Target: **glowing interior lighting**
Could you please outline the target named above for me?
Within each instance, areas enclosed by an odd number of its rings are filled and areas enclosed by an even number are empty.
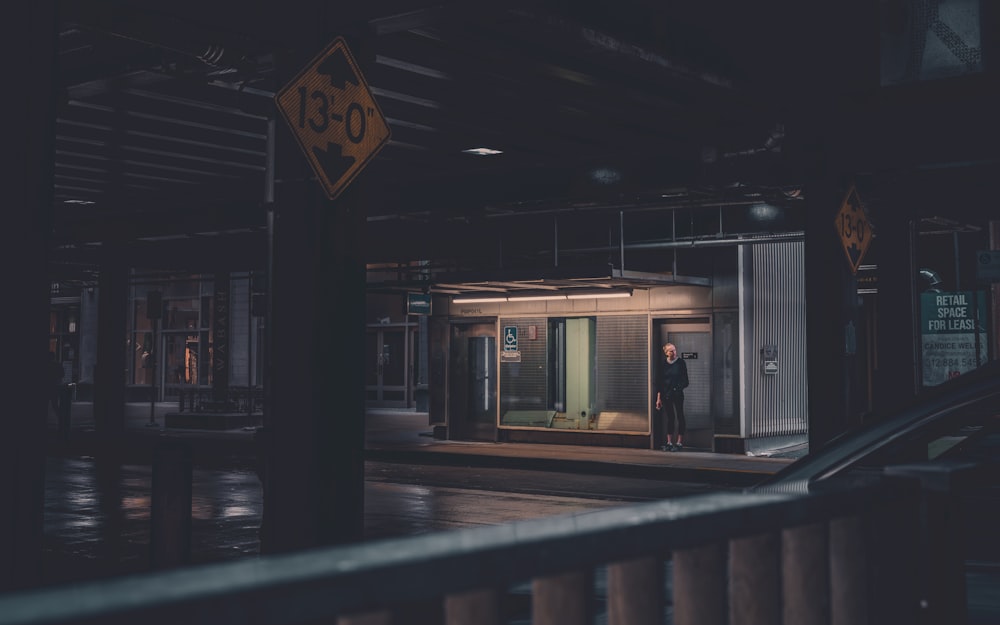
[[[509,301],[541,301],[564,300],[568,297],[565,295],[538,295],[536,296],[511,296],[506,299]]]
[[[498,296],[459,296],[452,299],[453,303],[487,303],[510,302],[541,301],[557,301],[571,299],[594,299],[627,298],[632,296],[632,290],[621,290],[619,291],[597,292],[565,294],[520,295]]]
[[[613,292],[578,294],[571,294],[567,295],[567,299],[598,299],[621,298],[627,298],[632,296],[632,291],[615,291]]]
[[[502,151],[496,149],[484,147],[478,147],[463,150],[464,154],[465,153],[471,154],[479,156],[492,156],[502,154]]]
[[[494,303],[507,301],[507,297],[457,297],[453,299],[453,303]]]

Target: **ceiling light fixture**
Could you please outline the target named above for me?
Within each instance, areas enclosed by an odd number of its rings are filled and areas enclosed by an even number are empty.
[[[493,156],[498,155],[503,153],[502,150],[484,147],[476,147],[478,148],[473,148],[462,150],[465,153],[471,154],[479,156]]]
[[[613,290],[581,293],[559,294],[532,294],[500,296],[483,296],[475,295],[454,297],[452,301],[459,304],[539,301],[551,301],[589,299],[626,298],[633,295],[631,288],[623,290]]]
[[[456,297],[451,300],[455,303],[494,303],[507,301],[507,297],[503,296],[481,297],[471,296],[473,297]]]
[[[608,185],[614,184],[620,182],[622,179],[622,172],[616,168],[608,167],[599,167],[591,170],[589,173],[591,180],[599,184]]]
[[[519,296],[513,295],[508,297],[507,301],[511,302],[520,301],[540,301],[563,300],[567,299],[566,295],[559,294],[557,295],[527,295]]]
[[[618,291],[598,292],[571,294],[567,295],[567,299],[598,299],[621,298],[627,298],[632,296],[632,290],[625,290],[623,291]]]

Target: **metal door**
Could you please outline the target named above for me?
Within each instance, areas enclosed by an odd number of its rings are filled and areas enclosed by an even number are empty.
[[[683,358],[688,366],[689,386],[684,392],[684,413],[686,418],[687,432],[685,443],[690,446],[712,449],[715,429],[711,411],[712,346],[711,327],[708,318],[662,320],[656,322],[656,330],[653,334],[657,341],[653,348],[655,367],[651,370],[658,376],[658,365],[663,356],[662,345],[669,342],[676,346],[679,357]]]
[[[497,440],[497,347],[495,323],[452,324],[450,342],[449,365],[448,437],[453,439],[474,440]]]

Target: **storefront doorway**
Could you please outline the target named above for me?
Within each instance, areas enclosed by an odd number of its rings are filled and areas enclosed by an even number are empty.
[[[662,346],[669,341],[676,346],[679,356],[686,361],[690,385],[684,392],[684,408],[687,430],[684,440],[686,447],[713,450],[714,428],[711,411],[712,363],[712,346],[711,325],[708,317],[654,320],[654,343],[651,347],[653,356],[652,368],[654,385],[659,372],[659,364],[662,357]],[[654,444],[659,447],[664,440],[664,417],[653,411]]]
[[[413,338],[415,334],[406,323],[369,326],[366,335],[366,402],[369,407],[404,408],[409,406],[412,399],[411,386],[413,354]]]
[[[458,323],[451,326],[450,348],[448,420],[449,438],[467,440],[497,440],[497,358],[496,323]]]

